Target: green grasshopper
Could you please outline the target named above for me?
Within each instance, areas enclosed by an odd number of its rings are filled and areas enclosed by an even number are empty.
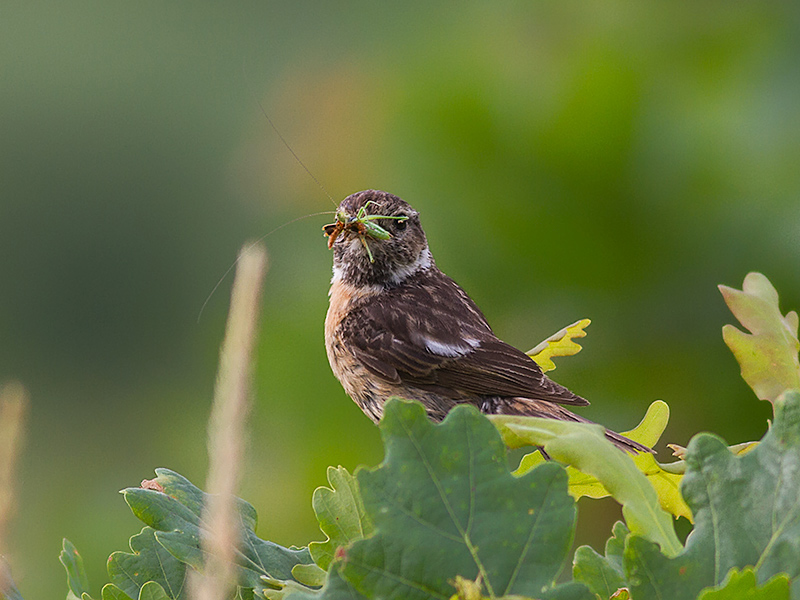
[[[378,204],[374,201],[370,200],[360,207],[354,218],[341,211],[336,212],[336,222],[325,225],[322,230],[328,238],[328,249],[332,248],[337,237],[344,231],[356,231],[362,244],[367,252],[370,262],[374,264],[374,258],[366,240],[367,236],[377,239],[386,240],[391,238],[391,234],[373,221],[380,219],[390,219],[402,221],[408,220],[408,216],[369,215],[365,212],[370,204]]]

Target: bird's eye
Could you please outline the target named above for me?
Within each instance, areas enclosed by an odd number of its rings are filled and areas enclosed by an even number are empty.
[[[401,231],[405,229],[407,225],[407,218],[405,218],[401,220],[395,220],[394,224],[394,228],[398,231]]]

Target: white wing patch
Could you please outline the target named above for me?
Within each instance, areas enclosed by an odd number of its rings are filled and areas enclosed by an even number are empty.
[[[470,352],[481,343],[477,340],[472,338],[465,338],[463,344],[449,344],[428,338],[424,338],[424,344],[427,350],[433,354],[454,358],[455,357],[463,356]]]

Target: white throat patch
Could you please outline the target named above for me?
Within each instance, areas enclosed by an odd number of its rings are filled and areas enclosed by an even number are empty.
[[[415,273],[426,270],[432,266],[432,256],[430,251],[427,247],[414,262],[408,265],[401,267],[394,272],[390,280],[392,284],[399,284]]]

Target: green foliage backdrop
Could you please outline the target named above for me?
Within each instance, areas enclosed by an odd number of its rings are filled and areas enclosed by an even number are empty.
[[[523,350],[579,317],[593,319],[583,351],[552,375],[595,403],[584,414],[618,429],[630,429],[653,400],[663,398],[673,411],[665,439],[683,444],[698,430],[714,430],[730,443],[761,438],[770,406],[753,400],[718,332],[729,319],[715,284],[739,285],[745,272],[762,270],[780,291],[783,307],[800,307],[800,175],[800,85],[798,81],[800,10],[797,4],[530,3],[344,2],[112,3],[89,0],[4,5],[0,22],[0,182],[0,381],[17,377],[31,389],[32,408],[18,491],[20,502],[10,542],[15,577],[28,598],[62,595],[63,578],[52,558],[66,535],[81,549],[92,581],[103,581],[103,558],[125,544],[135,520],[121,520],[116,491],[149,475],[154,465],[166,464],[199,483],[205,474],[205,428],[227,301],[225,284],[197,324],[199,307],[242,243],[293,218],[333,207],[271,132],[256,103],[258,97],[293,147],[336,199],[359,189],[379,187],[401,195],[421,211],[437,262],[472,294],[500,335]],[[284,544],[314,538],[316,525],[309,499],[330,464],[377,464],[381,455],[378,431],[344,395],[328,370],[321,341],[330,259],[319,229],[325,217],[294,223],[267,239],[273,264],[267,283],[248,476],[241,494],[259,508],[259,536]],[[578,529],[578,539],[601,546],[619,509],[602,503],[591,510],[611,512],[595,531]]]

